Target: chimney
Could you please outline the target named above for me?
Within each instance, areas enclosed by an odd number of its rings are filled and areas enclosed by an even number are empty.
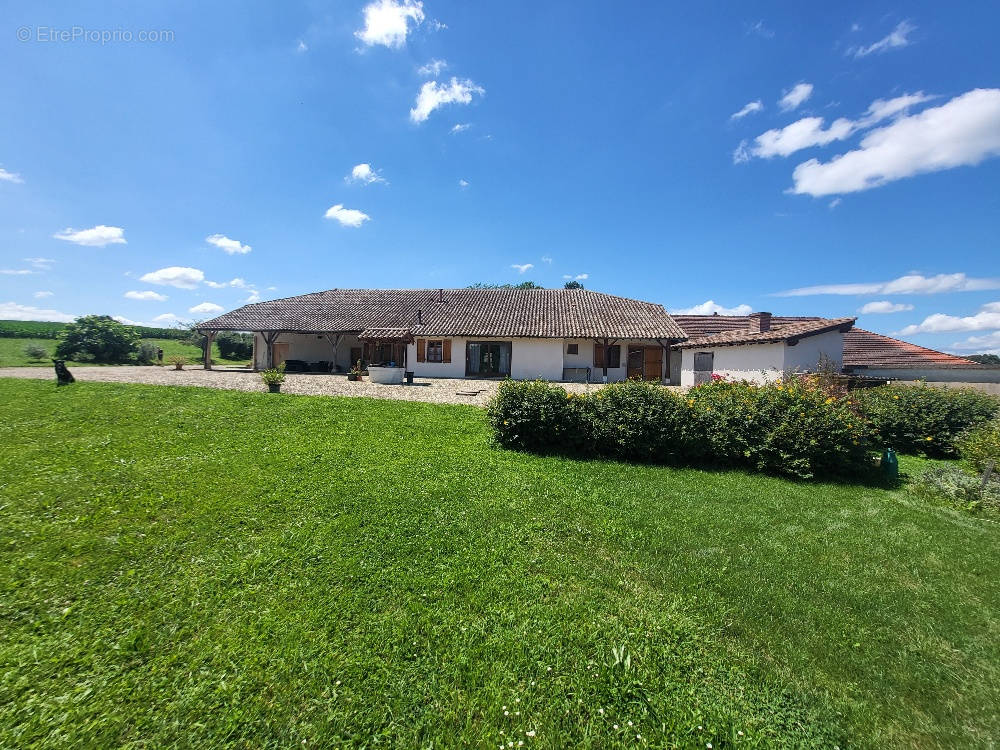
[[[756,333],[769,331],[771,327],[771,322],[772,314],[769,312],[757,312],[749,315],[749,331]]]
[[[422,310],[418,309],[417,312],[417,321],[418,325],[422,325]]]
[[[438,301],[439,303],[443,303],[444,302],[443,295],[443,288],[442,288],[440,289],[439,290],[439,297]]]

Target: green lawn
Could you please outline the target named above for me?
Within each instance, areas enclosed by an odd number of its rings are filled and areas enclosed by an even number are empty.
[[[51,359],[57,343],[54,339],[36,338],[0,338],[0,367],[43,366],[52,367]],[[164,350],[164,363],[172,355],[186,356],[192,364],[200,363],[202,358],[201,349],[197,347],[175,339],[149,338],[144,340],[154,344]],[[42,360],[29,360],[23,351],[27,345],[40,345],[48,351],[48,357]],[[219,353],[217,344],[213,344],[213,361],[229,365],[246,365],[250,360],[230,360],[222,359]],[[69,361],[68,366],[90,366],[95,363]]]
[[[792,482],[768,477],[528,456],[491,448],[482,412],[471,407],[94,383],[59,388],[48,382],[0,380],[0,628],[0,747],[320,746],[447,747],[672,746],[708,748],[769,746],[984,747],[1000,738],[1000,525],[930,504],[903,490]],[[919,471],[926,463],[904,459],[904,470]]]

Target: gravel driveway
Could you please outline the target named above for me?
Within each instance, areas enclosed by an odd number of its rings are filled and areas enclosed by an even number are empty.
[[[313,395],[358,396],[438,403],[484,405],[496,390],[497,381],[469,379],[415,379],[413,386],[373,384],[366,379],[360,382],[348,382],[344,374],[324,374],[288,373],[282,388],[283,393]],[[163,385],[197,386],[244,391],[265,391],[258,374],[245,370],[216,369],[209,371],[199,368],[188,367],[181,371],[166,367],[150,366],[119,366],[99,367],[72,367],[73,376],[80,381],[118,382]],[[0,368],[0,377],[27,378],[55,380],[53,368],[43,367]],[[600,385],[573,384],[561,384],[569,391],[580,393],[596,390]],[[478,390],[477,395],[461,395]]]

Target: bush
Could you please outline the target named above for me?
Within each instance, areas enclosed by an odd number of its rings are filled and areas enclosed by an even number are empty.
[[[989,469],[1000,473],[1000,415],[991,420],[961,434],[956,442],[961,455],[972,467],[981,472],[985,472]]]
[[[58,344],[56,348],[56,358],[63,359],[92,360],[98,362],[126,362],[132,355],[138,346],[140,337],[132,328],[125,326],[109,317],[92,315],[79,318],[73,323],[67,324],[59,335]]]
[[[182,355],[172,355],[167,358],[167,362],[173,365],[175,370],[182,370],[184,366],[188,361],[186,357]]]
[[[505,447],[533,452],[604,457],[671,464],[732,466],[799,477],[862,471],[872,467],[865,426],[846,398],[838,399],[800,382],[763,385],[717,381],[694,388],[685,397],[656,385],[632,381],[605,387],[591,395],[576,395],[546,383],[504,381],[486,411],[497,442]]]
[[[917,482],[918,489],[923,490],[926,494],[947,500],[952,505],[958,508],[975,512],[983,510],[993,513],[1000,511],[1000,483],[995,474],[990,478],[978,476],[955,466],[927,469]]]
[[[24,347],[23,352],[28,359],[33,361],[37,361],[45,359],[49,357],[48,350],[44,347],[37,344],[29,344]]]
[[[154,363],[158,361],[158,356],[159,348],[155,343],[144,341],[140,343],[136,352],[136,359],[138,363],[146,365]]]
[[[231,360],[242,360],[251,358],[253,350],[253,336],[250,334],[244,334],[232,332],[225,332],[218,335],[215,340],[217,344],[221,358]]]
[[[973,389],[951,389],[926,386],[903,386],[891,385],[856,391],[854,395],[875,436],[881,447],[891,447],[902,453],[918,453],[933,457],[955,457],[958,453],[956,442],[961,433],[987,421],[997,413],[1000,403],[995,397]]]

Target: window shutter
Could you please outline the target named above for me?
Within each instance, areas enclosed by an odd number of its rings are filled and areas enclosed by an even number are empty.
[[[604,345],[595,342],[594,347],[594,367],[599,368],[604,368]]]
[[[442,362],[447,363],[451,363],[451,347],[452,343],[451,339],[444,339],[442,345]]]
[[[416,342],[417,352],[417,362],[425,362],[425,347],[426,343],[425,339],[418,338]]]

